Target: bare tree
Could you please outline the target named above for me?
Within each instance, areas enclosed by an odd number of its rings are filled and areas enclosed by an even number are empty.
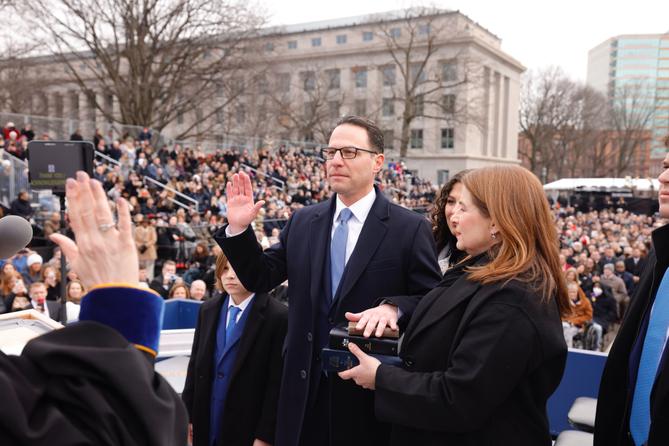
[[[25,15],[33,18],[32,24],[46,36],[45,42],[66,66],[71,77],[93,99],[95,106],[107,120],[132,125],[149,126],[159,131],[190,112],[198,117],[180,131],[178,138],[196,135],[210,129],[204,122],[216,122],[213,118],[240,93],[241,89],[231,83],[249,64],[250,45],[259,44],[254,37],[264,19],[249,4],[230,0],[26,0]],[[97,95],[90,92],[92,86],[105,98],[114,97],[118,102],[118,115]]]
[[[575,82],[570,94],[565,95],[564,100],[566,104],[564,108],[567,114],[567,118],[555,139],[559,149],[553,153],[550,171],[554,173],[555,178],[561,178],[567,175],[571,177],[584,176],[598,176],[597,172],[607,161],[607,152],[601,149],[601,141],[606,121],[606,100],[603,95],[589,87]]]
[[[641,148],[650,138],[650,128],[655,110],[651,91],[646,88],[645,82],[626,84],[616,89],[610,103],[608,118],[609,130],[609,139],[615,158],[612,168],[615,176],[622,176],[633,164]]]
[[[42,67],[27,56],[35,49],[34,45],[18,42],[8,37],[3,44],[2,52],[5,56],[0,61],[0,79],[4,79],[0,84],[0,109],[12,113],[29,113],[39,115],[44,115],[48,113],[48,101],[45,96],[48,86],[58,81],[57,75],[45,76],[45,72]]]
[[[443,18],[443,11],[430,7],[416,7],[403,10],[401,17],[383,22],[376,33],[384,42],[393,63],[381,67],[384,85],[391,85],[393,94],[391,98],[384,98],[401,107],[400,157],[405,157],[409,146],[411,124],[418,117],[441,120],[451,126],[462,123],[480,124],[482,118],[480,114],[481,107],[473,104],[473,87],[477,85],[474,67],[476,63],[465,51],[459,50],[440,63],[436,60],[445,45],[457,46],[457,39],[463,36],[463,30],[459,29],[449,17]],[[391,107],[390,102],[383,107]]]
[[[287,73],[277,74],[274,87],[266,93],[271,102],[270,110],[277,126],[282,129],[284,134],[291,134],[304,141],[326,141],[333,126],[340,116],[341,108],[346,96],[339,90],[340,72],[336,67],[325,70],[317,66],[311,66],[292,77],[293,81],[287,85],[284,77]]]
[[[606,98],[602,94],[587,86],[581,86],[574,97],[573,131],[571,135],[571,140],[569,158],[569,177],[583,176],[588,177],[597,177],[600,166],[606,164],[606,152],[601,149],[601,142],[606,119]]]
[[[572,101],[577,86],[557,67],[551,67],[541,71],[526,73],[521,93],[520,120],[521,133],[527,141],[526,148],[519,147],[519,155],[527,160],[529,169],[545,182],[551,175],[551,171],[560,170],[569,146],[568,141],[562,137],[572,122],[573,105]]]

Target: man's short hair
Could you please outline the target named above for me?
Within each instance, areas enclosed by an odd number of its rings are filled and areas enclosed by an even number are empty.
[[[612,271],[614,271],[614,264],[610,263],[608,263],[603,266],[604,271],[605,270],[608,269]]]
[[[162,266],[164,268],[166,266],[172,266],[176,267],[176,262],[172,260],[165,260]]]
[[[31,294],[33,290],[34,289],[38,287],[45,287],[46,289],[46,284],[42,282],[34,282],[30,284],[29,289],[29,294]]]
[[[371,149],[373,149],[380,153],[384,153],[384,138],[383,133],[379,127],[374,122],[367,118],[353,115],[349,115],[342,118],[337,122],[336,127],[346,124],[356,126],[365,129],[370,143]]]

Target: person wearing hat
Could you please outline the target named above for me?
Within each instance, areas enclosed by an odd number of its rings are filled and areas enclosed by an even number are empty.
[[[41,281],[41,272],[43,261],[42,257],[38,253],[33,253],[28,256],[26,264],[28,269],[26,273],[23,275],[25,283],[29,287],[32,283]]]
[[[7,140],[9,139],[9,135],[11,131],[19,132],[16,128],[14,123],[10,121],[7,124],[3,130],[3,137],[6,141]]]

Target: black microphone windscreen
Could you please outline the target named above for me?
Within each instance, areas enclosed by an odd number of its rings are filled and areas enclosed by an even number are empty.
[[[0,219],[0,259],[5,259],[13,256],[18,251],[24,248],[31,241],[33,234],[32,227],[28,221],[21,217],[10,215]]]

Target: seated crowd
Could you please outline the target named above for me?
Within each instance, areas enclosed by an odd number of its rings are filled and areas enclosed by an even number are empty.
[[[178,145],[153,148],[146,128],[141,136],[110,140],[97,131],[93,139],[96,150],[115,162],[100,160],[93,175],[102,182],[111,202],[119,196],[125,197],[131,206],[142,281],[165,298],[206,299],[219,292],[215,285],[215,261],[221,249],[213,242],[212,234],[224,223],[227,211],[224,188],[231,175],[241,168],[248,168],[258,200],[267,200],[254,224],[258,242],[265,248],[278,241],[279,232],[295,209],[327,199],[330,192],[319,153],[310,149],[282,146],[276,150],[264,149],[252,151],[227,148],[213,153]],[[584,213],[556,204],[554,212],[561,243],[561,259],[574,311],[563,323],[567,345],[597,350],[606,348],[613,340],[643,268],[650,245],[650,232],[661,224],[658,219],[621,210],[606,210]],[[14,311],[32,307],[46,310],[52,318],[61,311],[53,305],[60,296],[60,252],[47,242],[49,235],[61,229],[60,214],[52,213],[45,217],[32,215],[27,194],[22,192],[13,203],[9,212],[35,219],[47,246],[35,250],[45,255],[47,262],[37,252],[26,250],[4,264],[0,273],[0,311]],[[436,197],[439,188],[407,171],[402,163],[390,161],[379,177],[378,186],[396,203],[419,212],[428,212]],[[85,292],[74,273],[67,275],[67,309],[62,321],[76,319],[76,306]],[[22,155],[15,147],[24,145],[35,135],[29,126],[21,130],[11,129],[3,134],[3,146],[8,153]],[[46,299],[36,299],[41,290],[39,285],[33,289],[35,283],[45,285]],[[145,178],[151,178],[167,186],[163,189]],[[285,298],[285,286],[275,292]],[[190,198],[184,201],[175,191]],[[185,206],[195,202],[198,208]]]

